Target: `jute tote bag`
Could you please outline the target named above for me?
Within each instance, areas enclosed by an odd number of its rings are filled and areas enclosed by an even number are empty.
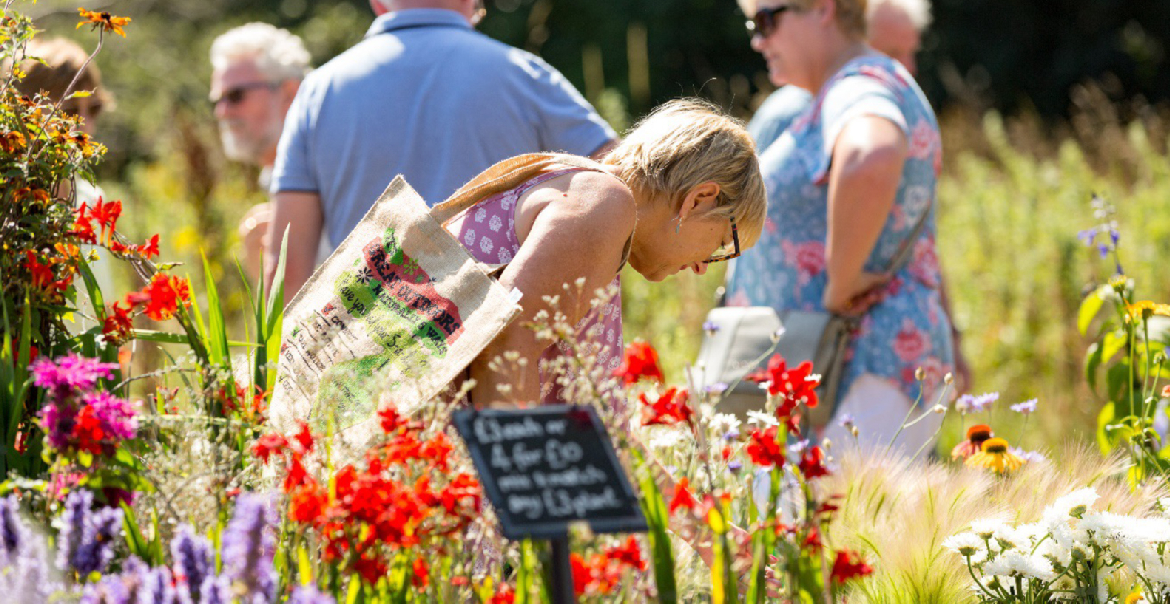
[[[398,175],[352,232],[286,306],[278,374],[268,416],[274,428],[285,433],[295,430],[298,420],[307,420],[317,433],[332,429],[335,455],[359,454],[380,431],[376,411],[387,401],[408,409],[431,402],[445,390],[520,311],[520,292],[506,290],[491,275],[501,267],[478,263],[442,224],[485,197],[512,188],[553,166],[568,165],[598,170],[598,164],[580,157],[550,154],[533,154],[502,161],[472,180],[441,205],[429,210],[420,196]]]

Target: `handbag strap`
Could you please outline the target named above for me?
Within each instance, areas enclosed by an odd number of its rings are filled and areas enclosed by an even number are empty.
[[[909,261],[914,245],[924,229],[934,205],[934,201],[932,197],[923,213],[908,236],[902,243],[888,265],[887,273],[893,275],[902,269]]]

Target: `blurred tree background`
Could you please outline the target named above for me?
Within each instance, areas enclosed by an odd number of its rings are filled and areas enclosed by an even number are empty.
[[[1071,434],[1087,438],[1099,405],[1079,372],[1086,343],[1075,331],[1075,312],[1086,285],[1109,274],[1076,240],[1076,232],[1093,224],[1087,201],[1094,190],[1118,203],[1127,271],[1138,279],[1139,293],[1162,302],[1170,301],[1170,286],[1163,268],[1170,253],[1170,163],[1167,158],[1170,88],[1170,0],[934,0],[933,20],[919,57],[920,81],[942,119],[946,162],[940,190],[940,254],[953,292],[957,321],[967,332],[964,346],[974,365],[977,391],[998,390],[1009,403],[1037,396],[1054,408],[1032,424],[1031,444],[1052,443]],[[84,5],[132,18],[127,39],[109,39],[97,62],[119,105],[98,122],[98,138],[111,148],[99,171],[99,184],[127,205],[125,223],[135,237],[162,230],[165,257],[184,259],[197,282],[200,253],[205,253],[228,304],[242,310],[244,288],[232,262],[238,247],[235,225],[246,208],[266,198],[257,186],[255,169],[224,161],[208,97],[210,41],[227,29],[251,21],[268,21],[301,35],[318,66],[360,39],[373,19],[366,0],[202,0],[198,1],[118,0]],[[762,58],[751,50],[744,17],[734,0],[487,0],[488,14],[478,29],[491,37],[538,54],[564,73],[620,131],[661,101],[681,96],[702,95],[745,119],[770,90]],[[697,350],[701,322],[722,276],[717,269],[704,277],[680,275],[657,287],[632,274],[625,279],[626,337],[644,337],[658,346],[674,381]],[[17,6],[53,35],[74,35],[78,4],[61,0],[42,0]]]

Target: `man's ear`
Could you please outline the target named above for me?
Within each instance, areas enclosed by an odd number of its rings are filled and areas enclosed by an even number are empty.
[[[711,211],[717,206],[719,194],[721,190],[720,185],[711,181],[706,181],[691,188],[684,197],[678,212],[679,219],[684,220],[690,215],[701,216]]]

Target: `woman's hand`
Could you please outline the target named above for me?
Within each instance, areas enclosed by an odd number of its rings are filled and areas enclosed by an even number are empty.
[[[850,287],[840,294],[832,287],[826,288],[823,301],[826,309],[835,313],[848,316],[855,316],[863,314],[871,307],[882,300],[885,294],[885,289],[891,277],[887,274],[862,272],[854,280]]]

